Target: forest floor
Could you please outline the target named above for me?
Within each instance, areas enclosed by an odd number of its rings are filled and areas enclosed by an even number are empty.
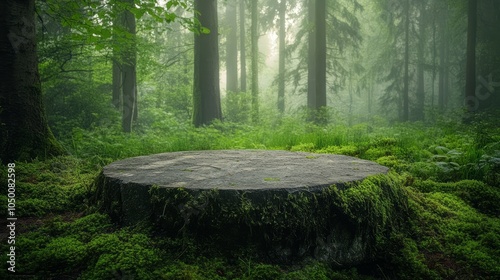
[[[44,161],[36,160],[30,163],[15,162],[16,187],[15,274],[3,269],[0,278],[59,279],[500,279],[500,143],[500,129],[495,122],[480,121],[467,125],[451,121],[428,125],[420,123],[403,124],[392,127],[361,124],[350,127],[338,125],[316,126],[286,118],[279,123],[256,126],[217,123],[208,127],[196,129],[189,126],[159,127],[127,135],[112,127],[97,127],[91,130],[75,129],[61,140],[70,154]],[[112,223],[109,216],[100,212],[92,199],[95,179],[106,164],[128,157],[172,151],[214,149],[245,149],[272,149],[340,154],[372,160],[388,167],[403,183],[401,187],[408,194],[409,222],[405,228],[388,234],[371,262],[348,268],[337,268],[329,264],[311,260],[285,265],[278,265],[260,260],[250,248],[244,248],[230,257],[205,244],[200,244],[187,237],[179,238],[160,236],[147,227],[119,227]],[[5,264],[9,258],[5,252],[9,252],[8,235],[3,233],[0,237],[2,254],[0,260]],[[7,201],[7,180],[2,180],[1,200]],[[8,167],[1,167],[0,178],[7,178]],[[6,227],[5,218],[1,226]]]

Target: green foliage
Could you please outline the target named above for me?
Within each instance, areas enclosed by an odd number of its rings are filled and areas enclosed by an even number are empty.
[[[252,126],[242,123],[218,122],[206,127],[194,128],[187,122],[161,109],[146,109],[144,123],[137,132],[125,136],[117,126],[92,126],[88,129],[74,128],[64,142],[69,151],[80,158],[60,157],[52,160],[16,163],[17,195],[19,216],[36,221],[24,223],[17,240],[21,273],[44,279],[70,276],[85,279],[115,279],[119,277],[142,279],[374,279],[450,279],[461,277],[468,279],[496,279],[500,274],[497,265],[500,261],[500,237],[498,178],[498,137],[476,137],[474,130],[444,126],[401,125],[389,128],[361,125],[350,127],[339,125],[315,126],[293,117],[285,117],[279,121],[264,118],[261,126]],[[302,196],[269,198],[268,203],[256,203],[248,193],[234,200],[234,205],[215,204],[221,209],[203,208],[206,202],[220,199],[217,192],[208,192],[198,196],[179,190],[167,196],[183,208],[167,209],[161,195],[156,197],[159,208],[175,227],[170,232],[174,237],[183,226],[190,227],[201,221],[203,226],[222,227],[225,220],[245,223],[255,230],[260,226],[272,225],[278,229],[275,236],[268,236],[271,245],[290,228],[298,236],[310,235],[318,225],[326,224],[314,211],[331,207],[355,228],[362,229],[375,242],[372,248],[373,261],[349,270],[336,269],[325,263],[298,263],[291,266],[277,266],[265,261],[248,248],[232,251],[216,246],[217,236],[213,235],[204,240],[162,236],[140,228],[117,229],[106,215],[94,214],[83,216],[73,213],[92,210],[87,201],[91,185],[101,166],[120,158],[168,151],[228,148],[270,148],[351,155],[376,161],[393,169],[389,175],[370,178],[360,185],[331,187],[326,194],[329,198]],[[455,161],[460,167],[448,171],[439,165]],[[212,213],[222,213],[219,219],[209,219]],[[6,177],[6,168],[1,167],[0,175]],[[1,188],[4,199],[6,188]],[[229,243],[239,240],[224,240]]]

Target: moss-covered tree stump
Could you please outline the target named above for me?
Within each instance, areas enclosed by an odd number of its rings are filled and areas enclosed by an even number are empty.
[[[112,163],[104,168],[98,180],[98,195],[101,206],[121,225],[144,223],[152,225],[166,234],[175,235],[183,234],[210,241],[227,248],[250,245],[276,262],[286,262],[311,257],[340,265],[350,265],[366,261],[373,257],[378,240],[389,234],[391,229],[402,221],[406,209],[407,199],[397,175],[387,175],[388,169],[376,163],[347,156],[280,151],[248,150],[223,150],[219,151],[198,151],[167,153],[130,158]]]

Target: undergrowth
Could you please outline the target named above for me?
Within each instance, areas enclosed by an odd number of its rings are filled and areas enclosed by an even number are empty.
[[[284,119],[279,124],[270,122],[265,125],[253,126],[230,123],[219,123],[196,129],[188,125],[170,126],[168,133],[162,132],[163,127],[144,129],[128,135],[120,132],[118,127],[96,127],[91,130],[74,129],[70,136],[62,140],[71,155],[32,163],[16,162],[16,191],[18,224],[16,240],[16,270],[18,274],[35,279],[384,279],[500,279],[500,210],[498,203],[500,196],[500,132],[497,126],[449,124],[428,126],[424,124],[403,124],[392,127],[374,127],[366,123],[349,127],[340,125],[316,126],[293,119]],[[147,228],[134,227],[118,228],[107,215],[96,212],[89,198],[93,191],[92,182],[104,165],[122,158],[163,152],[201,149],[280,149],[311,152],[345,154],[375,161],[397,172],[408,196],[409,221],[406,228],[388,233],[378,244],[376,256],[372,262],[344,269],[335,268],[327,263],[309,260],[287,266],[264,262],[248,251],[235,252],[232,256],[217,254],[206,244],[200,244],[191,239],[160,236]],[[6,183],[2,181],[1,199],[6,200]],[[4,236],[0,245],[3,253],[8,249]],[[359,191],[374,196],[373,191],[367,188]],[[4,268],[0,274],[2,280],[9,276]],[[6,179],[6,167],[1,167],[0,173]],[[0,261],[6,263],[7,255],[2,253]],[[481,135],[480,130],[487,131],[488,135]],[[359,200],[361,209],[366,202]]]

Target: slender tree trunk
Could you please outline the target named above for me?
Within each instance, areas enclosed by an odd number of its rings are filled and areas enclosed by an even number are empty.
[[[286,30],[286,10],[287,0],[281,0],[279,10],[279,66],[278,89],[278,109],[281,115],[283,114],[285,109],[285,70],[286,72],[285,65],[285,48],[286,40],[285,42]]]
[[[34,0],[1,0],[0,5],[0,131],[0,156],[2,163],[6,164],[16,161],[27,161],[37,158],[41,159],[63,153],[63,149],[56,141],[48,126],[43,103],[36,51],[35,20],[35,7]]]
[[[240,0],[240,5],[239,9],[240,15],[240,89],[243,93],[247,91],[247,84],[246,80],[247,76],[246,69],[246,40],[245,19],[246,19],[245,14],[245,0]]]
[[[126,45],[123,52],[122,72],[123,96],[122,125],[123,132],[131,133],[133,121],[136,113],[137,96],[136,87],[136,43],[135,39],[136,33],[136,27],[135,16],[129,10],[134,4],[134,0],[126,0],[127,8],[124,12],[124,26],[128,36],[129,40]]]
[[[406,18],[405,21],[405,55],[404,64],[404,79],[403,100],[403,104],[402,121],[405,122],[409,120],[409,48],[410,16],[409,10],[410,8],[409,0],[406,0],[405,9]]]
[[[193,120],[194,125],[198,127],[209,123],[216,119],[222,119],[220,100],[219,69],[218,32],[217,0],[195,0],[194,9],[201,14],[197,16],[201,25],[211,30],[209,34],[195,34],[194,47],[194,70],[193,103],[194,107]]]
[[[237,26],[237,14],[236,3],[233,1],[227,1],[226,8],[226,25],[229,31],[227,36],[226,45],[226,90],[228,94],[235,93],[238,91],[238,49]]]
[[[468,18],[467,41],[467,60],[466,71],[465,102],[466,107],[468,112],[471,113],[478,109],[479,106],[478,101],[475,95],[476,81],[476,43],[477,21],[477,0],[468,0]]]
[[[436,62],[437,53],[436,34],[436,15],[434,15],[433,18],[433,38],[432,43],[433,47],[432,60],[433,65],[432,72],[432,89],[431,104],[431,108],[434,108],[435,90],[436,70],[437,67]]]
[[[368,109],[368,114],[371,118],[372,112],[373,95],[374,87],[374,79],[373,75],[375,74],[370,74],[368,90],[368,105],[367,103]]]
[[[258,67],[259,55],[258,42],[259,38],[258,19],[258,0],[252,0],[251,3],[251,51],[252,63],[251,67],[252,75],[251,85],[252,91],[252,120],[255,124],[259,119],[259,92]]]
[[[316,109],[326,107],[326,40],[326,0],[317,0],[315,9],[316,9],[315,25],[316,29],[316,43],[315,47],[316,51]]]
[[[115,15],[115,18],[113,22],[113,48],[112,71],[112,103],[117,110],[120,110],[122,107],[122,64],[121,66],[122,55],[119,46],[118,48],[121,39],[119,34],[123,27],[124,24],[123,19],[123,13],[118,10],[116,3],[112,2],[113,4],[112,8]]]
[[[440,43],[439,58],[440,61],[439,66],[438,94],[438,107],[441,112],[445,110],[446,104],[445,99],[446,101],[446,88],[445,84],[446,78],[445,78],[448,66],[447,65],[446,53],[447,45],[447,14],[448,9],[447,4],[443,4],[443,14],[440,21],[439,25],[441,41]]]
[[[421,4],[422,5],[419,18],[419,30],[420,34],[419,39],[417,53],[418,66],[417,67],[417,106],[415,115],[417,120],[423,121],[424,119],[425,93],[424,74],[424,63],[425,65],[424,56],[424,52],[426,36],[425,27],[425,16],[424,18],[425,10],[425,5],[423,1]]]
[[[307,104],[311,114],[317,109],[316,103],[316,36],[315,17],[315,12],[316,0],[308,0],[308,23],[310,27],[310,31],[308,37],[308,85]],[[308,119],[313,120],[314,119],[312,115]]]

